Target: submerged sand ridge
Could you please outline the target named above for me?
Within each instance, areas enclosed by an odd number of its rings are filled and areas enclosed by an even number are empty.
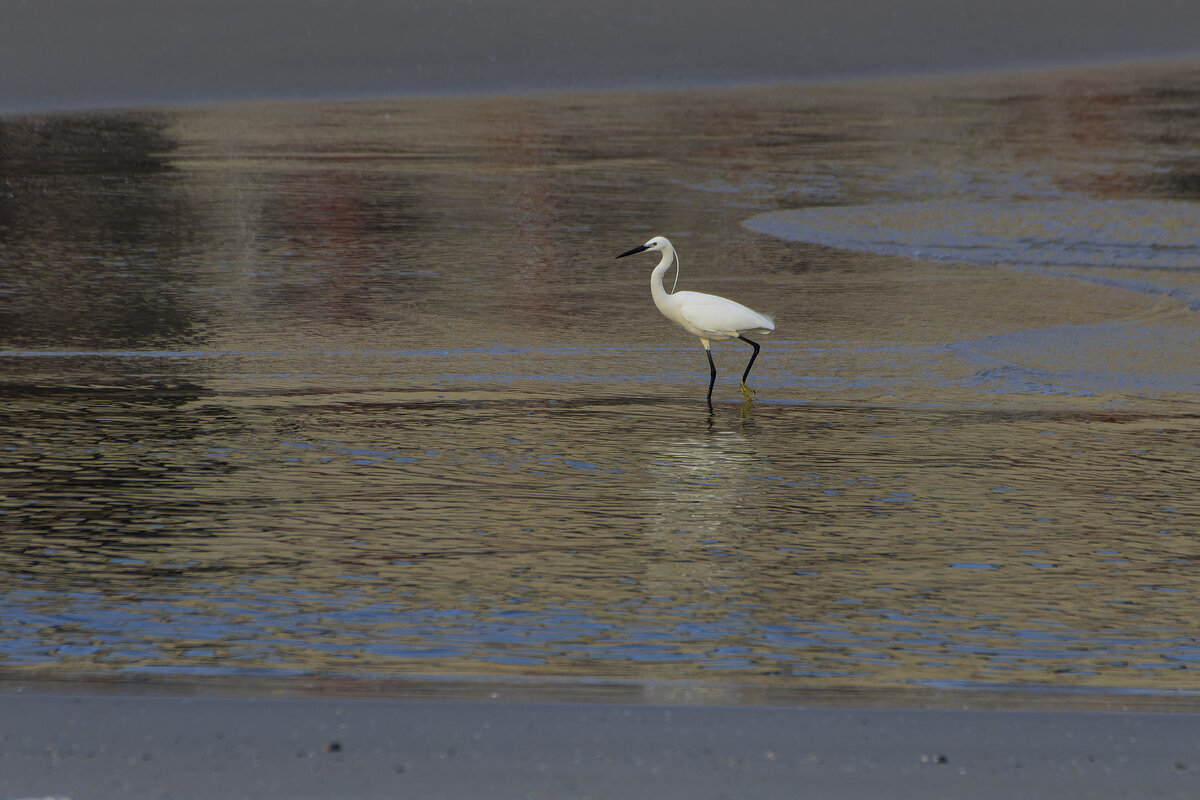
[[[1161,392],[1178,396],[1195,395],[1200,385],[1190,370],[1179,369],[1193,360],[1196,322],[1188,312],[1200,311],[1200,248],[1195,239],[1200,226],[1200,208],[1191,202],[1084,198],[1075,200],[964,202],[922,202],[774,211],[756,215],[744,223],[750,229],[785,239],[859,251],[1012,270],[1116,289],[1162,300],[1142,313],[1078,325],[1044,325],[952,344],[954,352],[981,366],[975,377],[999,391],[1089,393]]]

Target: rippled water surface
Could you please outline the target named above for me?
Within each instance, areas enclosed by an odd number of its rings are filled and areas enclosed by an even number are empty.
[[[546,95],[101,112],[0,119],[0,670],[9,675],[216,674],[443,675],[860,687],[1026,685],[1164,690],[1197,689],[1200,413],[1197,343],[1200,66],[1164,65],[958,79],[618,95]],[[680,287],[729,295],[777,316],[750,379],[758,400],[743,404],[736,385],[748,348],[719,346],[713,408],[703,403],[708,369],[701,348],[656,314],[645,283],[655,258],[612,259],[655,233],[671,236],[682,256]]]

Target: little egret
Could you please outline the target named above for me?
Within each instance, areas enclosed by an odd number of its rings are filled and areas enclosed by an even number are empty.
[[[657,236],[615,258],[619,259],[646,251],[657,251],[662,253],[661,259],[650,275],[651,293],[656,306],[662,314],[679,327],[698,338],[705,349],[710,367],[710,379],[707,398],[711,404],[711,397],[717,374],[710,348],[710,342],[739,338],[754,348],[740,383],[741,392],[748,401],[753,397],[745,382],[760,349],[759,345],[744,334],[767,334],[774,330],[774,323],[772,318],[724,297],[690,291],[668,292],[663,287],[663,276],[673,264],[679,264],[674,248],[665,237]]]

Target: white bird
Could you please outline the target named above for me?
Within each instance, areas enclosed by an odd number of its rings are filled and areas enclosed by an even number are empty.
[[[662,252],[662,258],[652,272],[650,281],[652,298],[660,312],[679,327],[698,338],[705,349],[710,367],[710,381],[707,397],[711,405],[711,397],[716,378],[716,370],[710,350],[710,342],[731,339],[740,339],[753,347],[753,352],[743,374],[740,386],[742,394],[748,401],[752,396],[745,382],[760,349],[759,345],[744,334],[767,334],[774,330],[774,322],[772,318],[724,297],[691,291],[667,292],[663,285],[663,277],[672,264],[676,264],[676,283],[678,279],[678,261],[674,248],[665,237],[656,236],[645,243],[617,256],[618,259],[646,251]]]

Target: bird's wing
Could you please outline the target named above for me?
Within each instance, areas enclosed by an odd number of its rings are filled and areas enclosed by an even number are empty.
[[[759,331],[770,331],[774,329],[773,319],[731,300],[717,296],[698,293],[688,293],[689,295],[680,306],[680,315],[692,326],[703,331],[735,336],[740,332]]]

